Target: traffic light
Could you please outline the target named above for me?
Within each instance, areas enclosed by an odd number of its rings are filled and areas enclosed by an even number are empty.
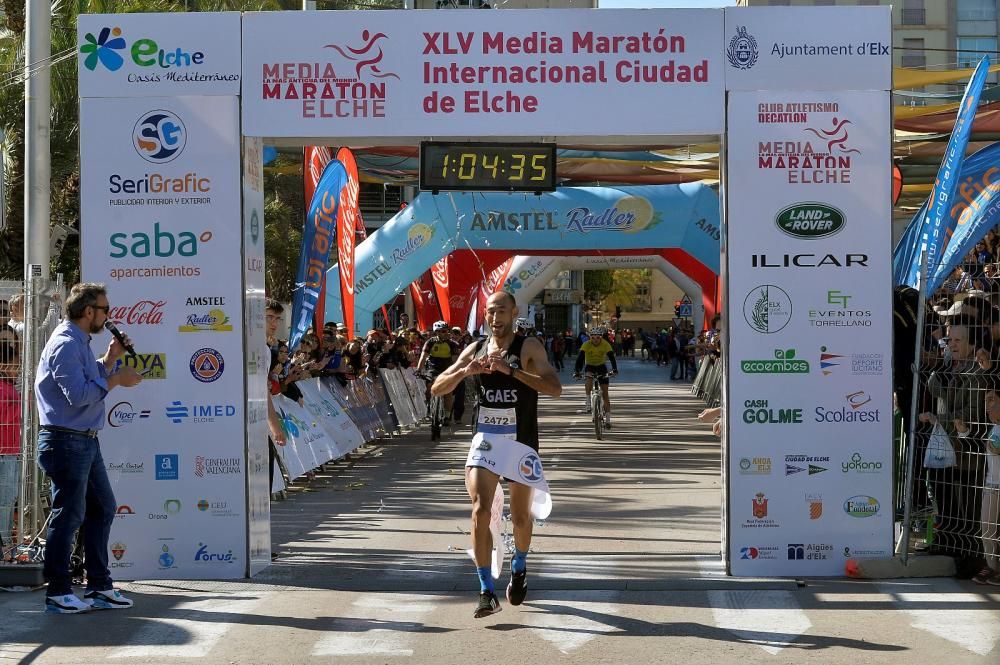
[[[615,318],[620,319],[621,317],[621,309],[620,305],[616,305],[615,310]]]

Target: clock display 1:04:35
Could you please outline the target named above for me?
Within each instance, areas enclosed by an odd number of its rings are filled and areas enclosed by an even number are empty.
[[[456,154],[444,154],[440,176],[444,180],[456,177],[460,180],[478,180],[486,178],[514,183],[532,182],[543,183],[547,181],[549,175],[546,155],[540,154],[509,153],[502,156],[498,154],[489,154],[482,152],[464,152]]]

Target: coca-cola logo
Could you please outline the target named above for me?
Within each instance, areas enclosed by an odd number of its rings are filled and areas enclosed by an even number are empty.
[[[432,268],[432,275],[435,283],[443,289],[447,289],[449,285],[448,272],[448,259],[445,257],[434,264]]]
[[[165,301],[142,300],[130,306],[112,307],[108,312],[108,318],[117,324],[140,325],[161,325]]]
[[[449,304],[451,308],[463,308],[465,305],[465,297],[461,295],[452,295],[449,299]]]

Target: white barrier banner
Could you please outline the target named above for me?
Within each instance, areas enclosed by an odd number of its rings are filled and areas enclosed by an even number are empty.
[[[358,427],[338,404],[334,397],[318,378],[296,382],[303,395],[305,407],[317,422],[328,431],[331,447],[326,461],[339,458],[352,452],[358,447],[364,444],[365,440]]]
[[[79,97],[147,97],[195,95],[236,96],[240,95],[240,12],[80,14],[77,21]]]
[[[891,302],[890,284],[891,160],[890,96],[888,92],[756,92],[730,92],[728,110],[728,264],[729,488],[729,543],[732,572],[737,575],[843,575],[846,558],[891,555],[893,528],[892,477]]]
[[[721,133],[724,85],[723,14],[721,10],[603,10],[597,22],[593,10],[536,10],[491,12],[486,26],[481,13],[424,11],[366,11],[246,13],[243,18],[243,130],[248,135],[274,137],[374,137],[583,136],[690,134],[704,135]],[[669,113],[669,123],[651,108]]]
[[[274,396],[275,407],[283,421],[288,440],[285,446],[278,449],[285,462],[289,477],[293,480],[328,460],[332,444],[325,428],[302,406],[283,395]]]
[[[107,283],[111,319],[133,339],[138,355],[123,360],[145,376],[138,388],[113,390],[107,397],[107,425],[101,433],[103,453],[119,506],[111,537],[111,570],[117,578],[242,578],[247,567],[244,366],[242,323],[243,288],[241,283],[240,160],[238,100],[234,97],[81,99],[81,242],[83,280]],[[95,336],[94,351],[103,355],[109,336]]]

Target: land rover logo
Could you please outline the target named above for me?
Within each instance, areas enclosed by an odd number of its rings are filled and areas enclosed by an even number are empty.
[[[838,209],[826,204],[813,202],[805,202],[786,207],[778,213],[775,220],[776,226],[784,233],[795,238],[806,239],[816,239],[828,237],[834,235],[844,228],[845,222],[844,214]]]

